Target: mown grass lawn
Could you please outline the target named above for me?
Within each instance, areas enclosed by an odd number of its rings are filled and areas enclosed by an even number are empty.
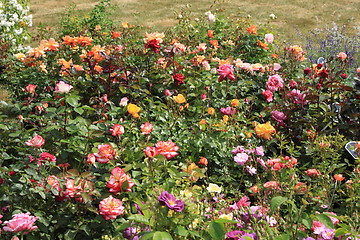
[[[124,21],[135,24],[153,27],[160,31],[176,23],[176,16],[183,10],[187,11],[192,13],[193,18],[203,16],[206,11],[210,10],[214,12],[217,10],[221,14],[231,15],[235,18],[240,17],[251,17],[255,23],[270,23],[269,27],[280,37],[287,40],[299,41],[299,37],[296,33],[296,27],[303,33],[315,28],[321,28],[325,25],[334,22],[341,25],[345,24],[353,27],[357,26],[360,22],[358,15],[358,9],[360,9],[360,0],[334,0],[324,1],[302,0],[259,0],[255,1],[249,0],[195,0],[178,0],[174,1],[164,0],[155,0],[151,1],[143,0],[112,0],[112,14],[115,21],[120,22]],[[54,26],[60,19],[62,14],[70,4],[75,3],[77,8],[86,11],[91,9],[99,1],[91,0],[84,0],[80,1],[74,0],[30,0],[31,10],[34,16],[34,20],[35,26],[42,23],[48,26]],[[275,14],[276,19],[270,21],[269,14]]]

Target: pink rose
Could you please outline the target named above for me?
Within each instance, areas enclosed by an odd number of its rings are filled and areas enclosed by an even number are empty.
[[[39,135],[34,136],[31,140],[25,142],[26,145],[31,146],[37,148],[38,148],[42,147],[45,143],[45,140]]]
[[[5,231],[12,232],[23,232],[24,230],[24,234],[26,234],[30,231],[37,229],[39,228],[36,226],[34,226],[35,221],[39,218],[38,217],[30,216],[30,213],[18,213],[20,214],[15,214],[11,220],[3,222],[6,226],[3,227],[4,232]]]
[[[51,154],[46,152],[42,152],[40,155],[40,157],[37,162],[37,163],[39,166],[43,164],[43,163],[47,161],[50,162],[56,162],[56,158],[55,156]]]
[[[124,214],[124,208],[121,201],[119,199],[113,198],[111,195],[107,198],[102,200],[99,205],[99,214],[102,215],[105,220],[114,219],[118,218],[116,217],[123,214]]]
[[[274,39],[274,38],[273,34],[269,33],[267,34],[265,34],[265,41],[269,44],[273,43]]]
[[[219,74],[220,75],[218,81],[220,82],[227,79],[231,80],[235,80],[234,71],[233,65],[227,64],[222,64],[217,71]]]
[[[337,55],[338,59],[341,59],[339,60],[343,61],[347,58],[347,54],[343,52],[341,52]]]
[[[150,158],[152,158],[156,157],[159,153],[156,147],[152,147],[148,146],[144,151],[145,155]]]
[[[120,101],[120,104],[118,105],[123,106],[127,106],[129,99],[127,97],[123,97]]]
[[[164,91],[164,95],[167,96],[171,96],[172,95],[170,91],[171,90],[165,89]]]
[[[281,77],[277,74],[274,74],[276,75],[269,76],[268,80],[266,84],[266,89],[271,91],[273,92],[283,88],[283,81]]]
[[[265,91],[264,89],[262,92],[263,96],[267,99],[266,100],[268,103],[273,101],[273,93],[271,91],[267,90]]]
[[[33,84],[30,84],[25,87],[27,88],[25,88],[28,93],[34,93],[36,89],[37,86]]]
[[[55,87],[55,91],[53,92],[58,93],[67,93],[73,88],[72,86],[68,84],[63,81],[61,81],[57,83]]]
[[[153,130],[153,124],[149,123],[151,122],[147,122],[143,124],[140,126],[140,130],[141,129],[143,135],[145,135],[150,134]]]
[[[168,159],[175,157],[175,156],[179,154],[176,152],[180,149],[179,148],[174,142],[170,141],[161,141],[157,143],[156,142],[155,146],[159,154],[163,155],[164,156]]]

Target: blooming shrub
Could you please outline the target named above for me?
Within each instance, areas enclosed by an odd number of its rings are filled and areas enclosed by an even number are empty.
[[[358,136],[359,117],[357,108],[350,110],[355,114],[345,113],[347,106],[359,103],[359,93],[345,80],[356,71],[346,63],[347,55],[338,52],[332,60],[314,65],[307,61],[306,51],[300,45],[284,46],[282,53],[273,46],[277,41],[271,33],[244,19],[234,20],[209,12],[196,22],[184,16],[176,26],[163,33],[155,32],[140,33],[136,26],[124,23],[120,26],[104,26],[100,15],[96,24],[66,21],[63,26],[69,26],[60,35],[41,41],[37,47],[18,53],[13,57],[7,85],[19,115],[16,119],[1,122],[0,199],[2,227],[1,237],[8,238],[26,233],[28,239],[142,239],[314,239],[357,238],[359,234],[359,164],[343,151],[346,142]],[[12,216],[27,211],[28,220],[18,228],[10,224]]]

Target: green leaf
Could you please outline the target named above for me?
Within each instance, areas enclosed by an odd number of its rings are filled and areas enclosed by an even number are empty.
[[[327,215],[323,214],[317,214],[319,215],[315,215],[315,216],[319,221],[325,225],[325,227],[332,229],[334,228],[333,222],[331,220]]]
[[[67,96],[66,98],[66,102],[73,107],[77,107],[78,105],[78,96]]]
[[[178,235],[187,237],[186,236],[189,234],[188,231],[185,229],[186,228],[180,225],[178,225],[175,230],[175,233]]]
[[[148,219],[144,216],[139,214],[134,214],[136,215],[132,215],[127,218],[130,220],[132,220],[136,222],[143,223],[147,225],[150,225],[150,223]]]
[[[76,233],[77,235],[77,230],[69,230],[71,229],[67,230],[65,234],[64,235],[64,239],[67,240],[71,240],[75,239]]]
[[[339,237],[343,236],[349,232],[347,230],[343,228],[340,228],[336,230],[335,233],[335,237]]]
[[[208,231],[211,236],[213,239],[214,240],[221,240],[225,239],[225,234],[226,234],[224,229],[224,225],[221,223],[213,221],[214,222],[210,222],[209,231]]]
[[[157,231],[158,232],[155,232],[153,236],[153,240],[173,240],[173,239],[169,233],[165,232],[161,232]]]
[[[272,198],[270,202],[270,208],[271,212],[274,212],[276,208],[277,208],[281,205],[286,201],[287,201],[287,198],[285,197],[279,196],[275,196],[277,197]]]
[[[274,238],[276,239],[273,240],[290,240],[290,235],[288,234],[284,234],[280,235]]]
[[[301,216],[301,222],[305,227],[306,225],[306,228],[310,229],[312,228],[312,224],[313,222],[309,216],[307,215],[309,214],[303,213]]]

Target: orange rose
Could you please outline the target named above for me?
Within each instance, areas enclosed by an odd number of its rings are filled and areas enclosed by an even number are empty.
[[[215,109],[211,107],[209,108],[208,109],[208,114],[213,115],[215,113]]]
[[[239,100],[237,99],[233,99],[231,102],[231,106],[235,107],[239,106]]]
[[[203,120],[200,120],[199,125],[203,125],[206,124],[206,120],[205,119],[201,119]]]
[[[265,123],[267,124],[260,124],[256,125],[254,130],[258,137],[263,138],[269,140],[273,137],[270,136],[276,133],[276,132],[275,128],[270,124],[270,122]]]

